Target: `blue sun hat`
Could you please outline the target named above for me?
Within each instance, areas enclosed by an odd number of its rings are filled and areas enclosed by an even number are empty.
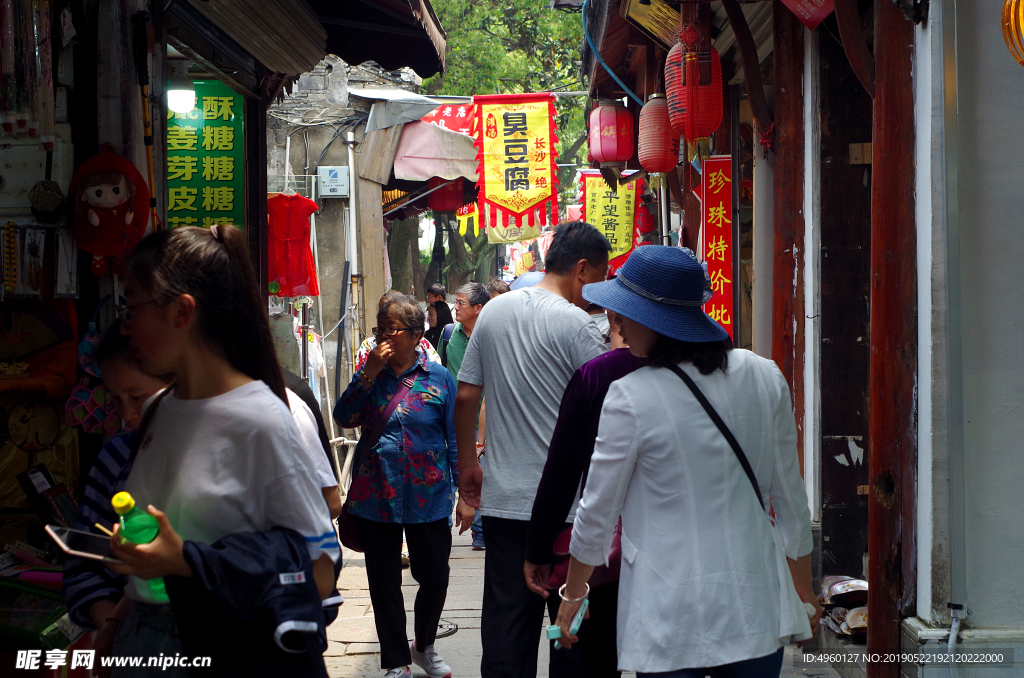
[[[673,339],[696,343],[725,340],[729,334],[701,309],[711,296],[710,283],[703,268],[688,251],[677,247],[649,245],[639,248],[631,254],[614,279],[584,286],[582,293],[585,300],[615,312]]]
[[[524,273],[515,279],[515,281],[511,283],[510,290],[516,290],[537,285],[544,276],[544,272],[538,271],[533,271]]]

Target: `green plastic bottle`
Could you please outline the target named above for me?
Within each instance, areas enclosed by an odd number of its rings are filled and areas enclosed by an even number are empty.
[[[127,492],[122,491],[114,495],[111,501],[112,507],[119,516],[120,526],[120,531],[123,541],[129,541],[135,544],[144,544],[153,541],[159,533],[159,526],[157,520],[146,511],[136,506],[134,498]],[[163,578],[155,578],[147,580],[132,576],[138,588],[145,590],[149,590],[156,600],[163,603],[170,602]]]

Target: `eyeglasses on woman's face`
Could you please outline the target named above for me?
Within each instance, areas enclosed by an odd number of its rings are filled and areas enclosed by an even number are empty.
[[[404,331],[413,332],[414,330],[408,327],[391,327],[387,328],[379,327],[375,327],[370,330],[375,337],[383,336],[394,337]]]
[[[134,313],[137,308],[151,304],[155,304],[157,300],[151,300],[142,302],[132,305],[117,305],[117,314],[122,318],[123,323],[127,324],[131,322]]]

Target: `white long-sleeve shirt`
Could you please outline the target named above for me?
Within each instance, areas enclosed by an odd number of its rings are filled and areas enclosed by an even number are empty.
[[[744,350],[731,350],[727,371],[704,376],[689,363],[680,366],[692,377],[737,438],[754,471],[766,505],[775,508],[776,526],[772,527],[730,445],[680,378],[668,369],[645,367],[612,384],[606,397],[586,488],[574,525],[570,553],[583,563],[604,564],[619,515],[623,522],[622,559],[617,626],[620,670],[654,672],[722,665],[772,654],[785,643],[810,637],[809,621],[794,587],[785,559],[806,555],[812,550],[810,515],[797,457],[795,423],[787,384],[775,364]]]

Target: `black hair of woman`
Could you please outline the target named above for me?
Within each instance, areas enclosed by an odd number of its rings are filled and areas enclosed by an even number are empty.
[[[253,379],[264,381],[283,402],[288,402],[281,370],[272,339],[266,308],[266,299],[261,294],[249,252],[247,239],[241,230],[233,226],[219,225],[216,234],[205,228],[184,227],[154,232],[143,239],[136,247],[129,261],[128,277],[151,295],[159,305],[167,305],[183,294],[194,297],[198,314],[198,339],[224,358],[236,369]]]
[[[703,376],[709,375],[716,370],[726,371],[728,364],[728,355],[733,346],[732,340],[728,338],[717,341],[695,343],[683,341],[658,334],[653,345],[648,352],[649,363],[656,367],[666,367],[670,365],[677,365],[682,362],[691,362]]]
[[[446,302],[442,301],[438,301],[427,306],[434,308],[436,316],[436,325],[425,332],[425,336],[433,347],[437,347],[446,325],[454,323],[450,309]]]

